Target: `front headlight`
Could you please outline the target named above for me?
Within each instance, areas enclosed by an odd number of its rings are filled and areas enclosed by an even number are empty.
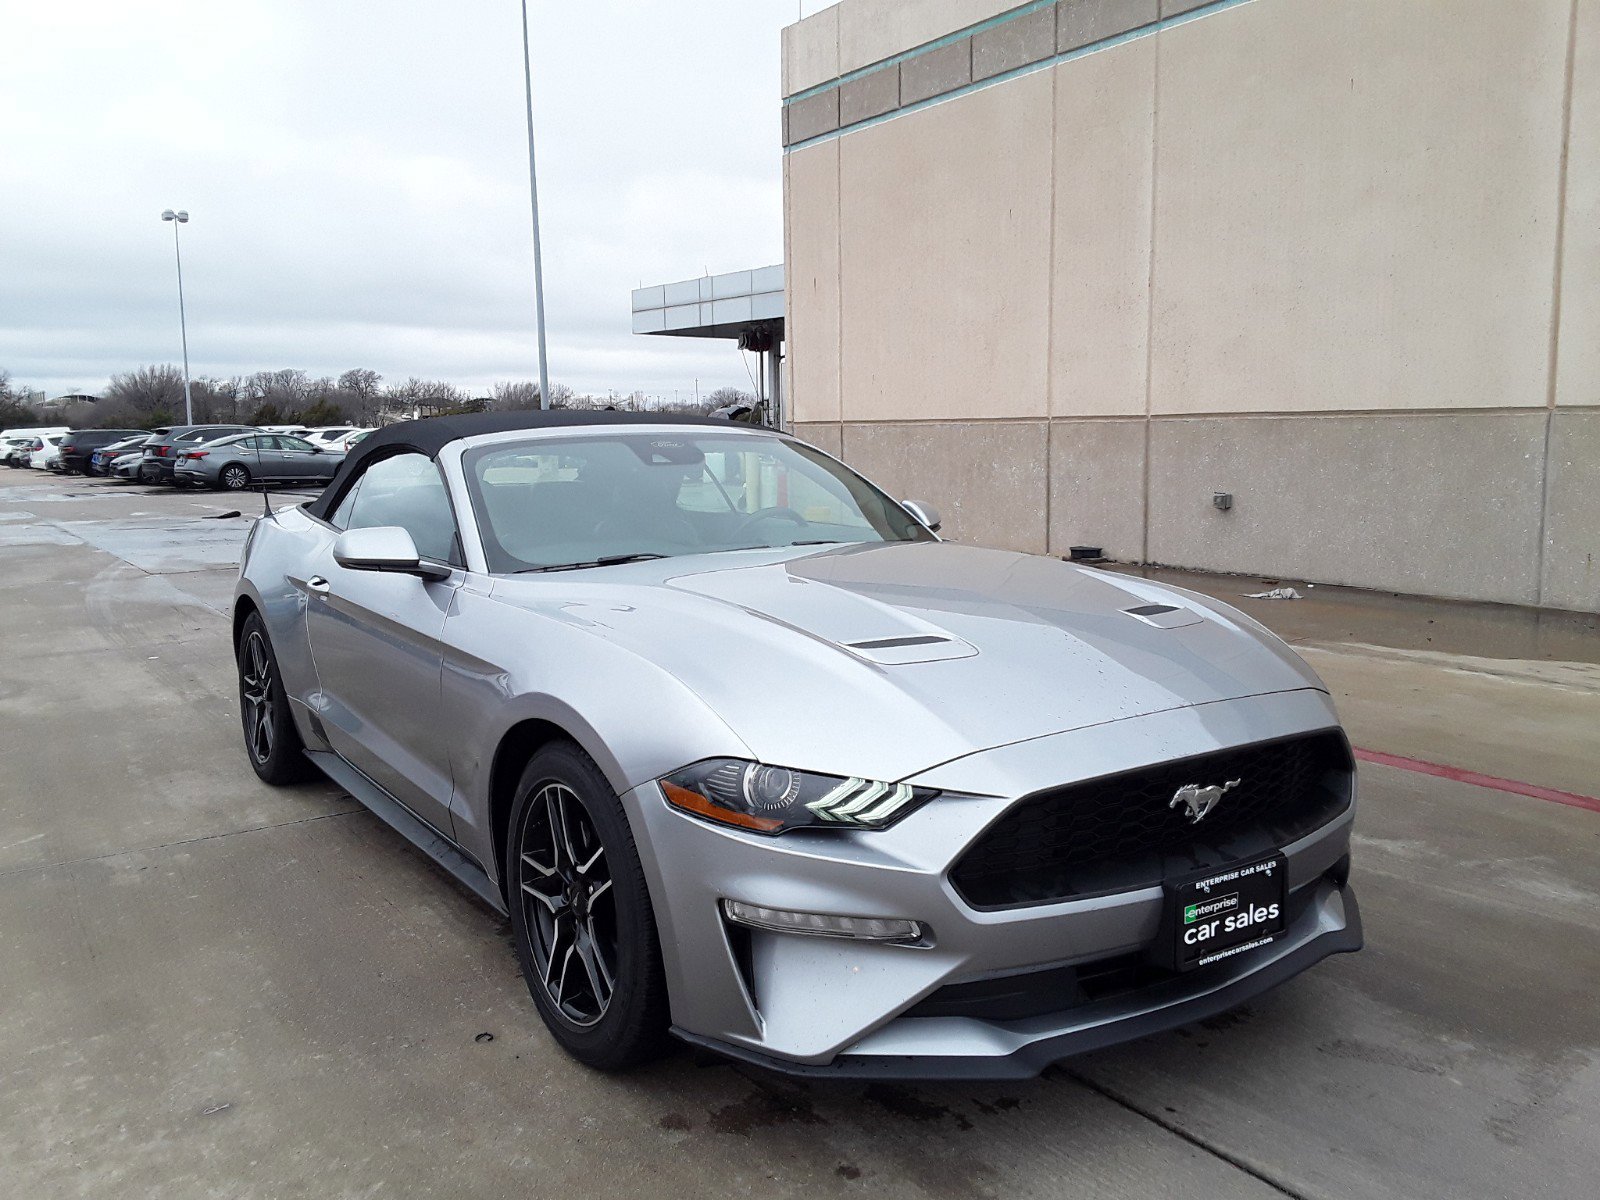
[[[712,821],[773,836],[794,828],[884,829],[937,795],[933,790],[856,778],[841,778],[732,759],[712,759],[685,768],[660,781],[667,800],[677,808]]]

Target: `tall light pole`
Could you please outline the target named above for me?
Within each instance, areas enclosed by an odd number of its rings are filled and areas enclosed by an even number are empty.
[[[181,250],[179,243],[178,226],[189,221],[189,213],[185,210],[176,211],[169,209],[162,212],[162,221],[173,223],[180,309],[180,328],[182,340],[183,357],[185,409],[185,424],[193,425],[193,416],[186,332],[186,320],[183,291],[181,263]]]
[[[540,394],[539,403],[541,409],[548,409],[550,404],[542,272],[542,261],[537,183],[530,50],[527,0],[521,0],[522,30],[524,57],[530,196],[533,234],[534,275]]]

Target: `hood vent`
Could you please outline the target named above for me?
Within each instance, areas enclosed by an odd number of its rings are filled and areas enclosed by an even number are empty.
[[[911,636],[889,637],[845,643],[850,648],[860,650],[881,650],[930,645],[951,642],[951,638],[943,636]]]
[[[962,639],[945,634],[928,633],[890,636],[840,642],[840,648],[864,660],[883,666],[898,666],[959,659],[975,656],[978,652],[976,648]]]
[[[1161,603],[1151,603],[1123,609],[1124,613],[1154,627],[1164,629],[1174,629],[1200,623],[1203,619],[1199,614],[1183,607]]]

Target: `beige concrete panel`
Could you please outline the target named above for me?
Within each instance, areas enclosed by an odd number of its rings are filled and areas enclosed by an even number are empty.
[[[1071,545],[1101,545],[1108,556],[1123,562],[1138,562],[1142,558],[1144,513],[1143,459],[1145,448],[1144,421],[1140,420],[1053,421],[1050,429],[1050,496],[1049,547],[1052,554],[1066,555]]]
[[[1212,2],[1212,0],[1160,0],[1160,16],[1164,18],[1182,14]]]
[[[1460,0],[1447,6],[1374,0],[1321,3],[1261,0],[1161,33],[1156,199],[1154,408],[1161,412],[1541,405],[1546,401],[1557,179],[1569,0]]]
[[[1578,0],[1571,110],[1561,293],[1561,328],[1557,377],[1557,403],[1563,405],[1600,405],[1600,0]]]
[[[956,541],[1038,553],[1046,548],[1047,459],[1045,422],[975,422],[847,424],[844,430],[844,460],[897,498],[924,501],[939,509],[943,522],[942,535]]]
[[[1547,607],[1600,613],[1600,411],[1583,412],[1558,409],[1553,415],[1550,444],[1548,493],[1541,602]]]
[[[1051,405],[1053,415],[1141,414],[1145,411],[1149,301],[1151,179],[1156,40],[1145,37],[1052,69],[1056,79],[1055,161],[1056,171]]]
[[[839,70],[849,72],[898,54],[1020,6],[1020,0],[914,0],[842,0],[837,9],[839,16]]]
[[[1149,557],[1155,562],[1214,570],[1237,571],[1457,598],[1534,604],[1545,415],[1543,411],[1524,414],[1442,414],[1156,419],[1151,429]],[[1214,490],[1233,494],[1234,509],[1221,513],[1211,505]]]
[[[842,426],[837,423],[805,423],[795,425],[793,432],[795,436],[835,457],[842,458]]]
[[[786,334],[792,379],[788,411],[795,422],[840,420],[839,305],[839,141],[835,140],[787,154],[788,201],[786,208],[789,259],[786,265]]]
[[[846,419],[1045,415],[1049,264],[1051,87],[1048,72],[1040,72],[842,136],[841,145],[843,362]]]
[[[820,11],[802,21],[785,27],[782,32],[782,58],[783,62],[782,91],[786,97],[836,78],[841,72],[839,64],[839,6],[834,6]]]

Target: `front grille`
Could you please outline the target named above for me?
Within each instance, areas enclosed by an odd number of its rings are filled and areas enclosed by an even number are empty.
[[[1155,885],[1168,878],[1239,861],[1280,848],[1329,822],[1347,807],[1353,794],[1354,762],[1343,734],[1333,730],[1225,750],[1052,789],[1021,800],[977,840],[952,869],[951,882],[965,901],[976,909],[1001,909],[1097,895]],[[1216,785],[1240,780],[1199,824],[1189,822],[1184,807],[1170,808],[1175,793],[1187,784]]]

